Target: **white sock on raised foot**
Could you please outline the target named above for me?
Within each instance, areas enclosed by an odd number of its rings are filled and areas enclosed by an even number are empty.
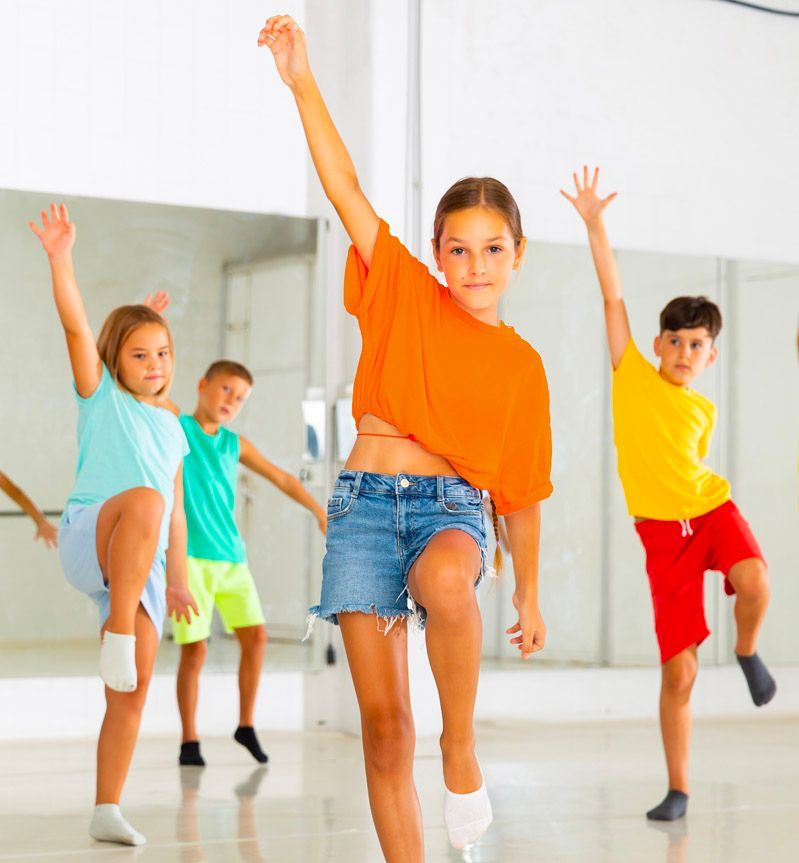
[[[118,804],[97,804],[94,809],[89,829],[90,834],[95,840],[114,842],[126,845],[138,846],[146,843],[146,837],[134,829],[123,817]]]
[[[445,788],[445,798],[444,817],[450,844],[457,849],[462,849],[480,839],[492,822],[493,818],[492,808],[484,780],[480,788],[473,792],[462,794],[452,792]]]
[[[137,688],[137,673],[135,657],[135,643],[137,638],[133,635],[119,634],[107,631],[103,635],[100,651],[100,676],[110,689],[121,692],[131,692]]]

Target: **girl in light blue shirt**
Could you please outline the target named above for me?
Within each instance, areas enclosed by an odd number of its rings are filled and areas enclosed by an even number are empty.
[[[121,816],[119,801],[137,737],[140,719],[166,612],[190,619],[189,609],[198,610],[186,584],[186,530],[182,496],[182,460],[189,448],[177,418],[161,406],[171,383],[173,371],[173,340],[164,318],[145,306],[125,306],[115,309],[106,320],[96,343],[91,331],[73,271],[71,252],[77,231],[64,206],[51,205],[49,213],[41,212],[41,226],[29,222],[49,258],[56,309],[64,329],[79,408],[77,476],[60,527],[59,554],[67,581],[92,598],[99,608],[101,637],[100,674],[106,685],[106,711],[99,738],[97,762],[97,798],[89,833],[96,839],[138,846],[147,840]]]

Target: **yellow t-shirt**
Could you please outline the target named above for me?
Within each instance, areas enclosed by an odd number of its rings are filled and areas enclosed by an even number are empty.
[[[730,484],[701,461],[707,454],[716,417],[716,408],[712,402],[692,389],[671,384],[643,357],[631,339],[613,376],[612,394],[614,434],[618,457],[618,468],[630,515],[661,520],[675,520],[695,518],[717,508],[730,498]]]

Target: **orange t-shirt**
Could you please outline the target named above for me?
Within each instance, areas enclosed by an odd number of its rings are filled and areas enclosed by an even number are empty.
[[[491,491],[498,513],[507,516],[551,495],[551,437],[547,380],[539,354],[508,325],[493,326],[476,319],[453,301],[448,290],[389,231],[388,225],[381,220],[370,268],[366,267],[354,247],[350,248],[345,275],[344,296],[346,310],[358,318],[363,344],[353,391],[353,415],[357,425],[367,412],[395,426],[401,433],[411,435],[426,449],[443,457],[473,486]]]

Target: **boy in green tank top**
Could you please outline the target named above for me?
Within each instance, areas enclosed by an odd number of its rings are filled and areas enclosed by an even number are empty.
[[[174,641],[182,646],[177,681],[177,695],[183,730],[179,764],[204,766],[195,724],[200,674],[205,658],[214,605],[228,630],[233,630],[242,648],[239,670],[240,722],[233,739],[245,746],[261,764],[268,760],[255,735],[253,713],[267,635],[262,607],[247,561],[246,551],[235,521],[235,501],[238,464],[242,464],[273,483],[314,515],[323,533],[326,529],[326,513],[298,479],[269,462],[249,440],[225,428],[237,415],[252,390],[253,380],[249,371],[240,363],[224,360],[213,362],[198,385],[198,401],[193,414],[178,414],[192,452],[184,461],[184,500],[188,532],[188,581],[199,610],[190,624],[172,619]]]

